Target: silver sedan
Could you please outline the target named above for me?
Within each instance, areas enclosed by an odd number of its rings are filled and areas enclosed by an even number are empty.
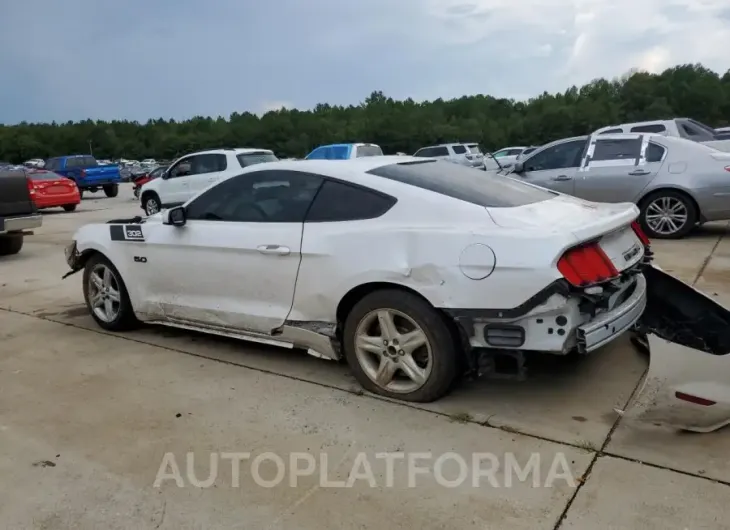
[[[509,174],[540,186],[595,202],[633,202],[640,207],[641,213],[639,220],[647,235],[653,238],[676,239],[684,237],[698,224],[710,221],[730,219],[730,154],[690,140],[659,135],[658,134],[606,134],[569,138],[546,144],[527,157],[515,163]]]

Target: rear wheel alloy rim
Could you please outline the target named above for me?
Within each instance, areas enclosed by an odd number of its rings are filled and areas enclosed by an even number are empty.
[[[97,264],[92,270],[89,276],[88,285],[88,300],[94,314],[103,321],[109,323],[115,320],[119,314],[121,300],[119,284],[115,275],[107,265],[101,264]]]
[[[146,210],[148,214],[148,215],[152,215],[158,212],[159,208],[157,203],[155,199],[148,199],[146,203]]]
[[[427,336],[421,327],[411,318],[402,312],[391,309],[380,309],[369,312],[360,322],[355,333],[355,352],[359,365],[370,379],[382,389],[395,393],[411,393],[421,388],[428,381],[433,365],[433,352]]]
[[[673,197],[660,197],[651,202],[648,206],[646,212],[645,217],[647,225],[656,233],[664,235],[671,235],[681,230],[687,222],[688,218],[688,213],[687,208],[683,202]]]

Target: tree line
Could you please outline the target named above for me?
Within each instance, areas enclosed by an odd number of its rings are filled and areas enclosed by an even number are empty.
[[[319,104],[312,110],[281,109],[260,116],[247,112],[233,112],[228,119],[198,116],[184,121],[153,119],[144,124],[130,121],[83,121],[79,122],[0,125],[0,159],[18,164],[30,158],[94,152],[97,158],[173,158],[188,152],[205,148],[250,146],[272,149],[279,157],[302,157],[317,145],[345,142],[371,142],[380,145],[386,153],[412,153],[422,146],[446,142],[479,142],[486,150],[495,150],[508,145],[538,145],[560,138],[588,133],[602,126],[616,123],[680,117],[690,117],[714,127],[727,126],[730,122],[730,69],[723,76],[699,64],[672,67],[659,74],[634,71],[612,80],[597,79],[581,87],[574,86],[562,93],[552,94],[544,93],[527,101],[495,98],[487,95],[464,96],[458,99],[417,102],[410,99],[397,101],[376,90],[360,105],[347,107]]]

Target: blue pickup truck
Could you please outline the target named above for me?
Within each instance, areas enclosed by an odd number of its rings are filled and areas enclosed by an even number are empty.
[[[116,197],[121,179],[119,168],[116,164],[99,165],[94,157],[89,155],[74,155],[51,158],[46,161],[44,169],[58,174],[73,180],[83,196],[84,191],[95,192],[102,188],[107,197]]]

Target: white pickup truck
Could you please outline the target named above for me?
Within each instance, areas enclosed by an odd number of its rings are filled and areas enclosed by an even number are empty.
[[[676,118],[669,120],[660,120],[621,124],[603,127],[595,131],[594,134],[633,133],[653,133],[668,136],[684,138],[707,145],[721,151],[730,152],[730,135],[712,128],[695,120],[687,118]]]

